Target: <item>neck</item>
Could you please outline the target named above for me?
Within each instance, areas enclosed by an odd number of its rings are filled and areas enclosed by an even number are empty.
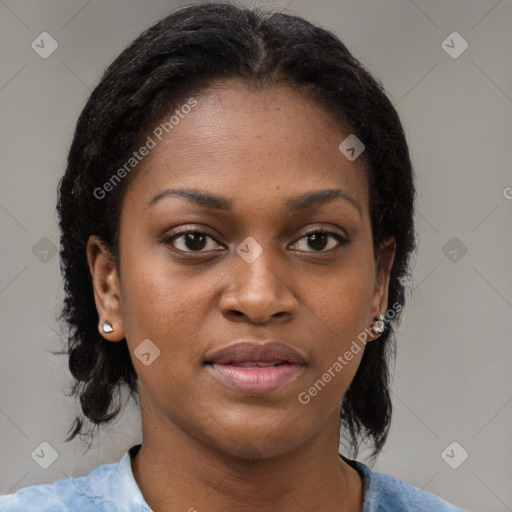
[[[249,508],[269,512],[282,512],[292,510],[321,510],[327,512],[361,512],[363,501],[363,485],[358,473],[338,456],[339,434],[339,411],[331,417],[324,428],[305,443],[295,449],[275,457],[249,459],[230,455],[198,439],[167,420],[155,424],[155,417],[151,416],[150,423],[142,410],[143,439],[141,448],[132,463],[134,477],[146,501],[154,512],[190,511],[233,512]]]

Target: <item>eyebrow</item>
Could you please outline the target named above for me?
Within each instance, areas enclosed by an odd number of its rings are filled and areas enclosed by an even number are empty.
[[[330,202],[338,198],[345,200],[355,207],[362,219],[362,209],[359,203],[347,192],[340,189],[326,189],[309,192],[293,197],[287,198],[285,202],[286,207],[289,212],[298,212],[314,208]],[[194,188],[181,187],[179,188],[166,189],[158,194],[148,203],[147,208],[151,207],[164,198],[171,196],[175,196],[182,197],[202,207],[215,210],[232,211],[234,208],[233,202],[227,198]]]

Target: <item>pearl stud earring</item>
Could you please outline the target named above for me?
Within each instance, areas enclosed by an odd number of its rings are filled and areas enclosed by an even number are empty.
[[[376,322],[373,324],[372,329],[375,333],[380,334],[384,332],[385,328],[385,316],[383,315],[378,315],[380,316],[376,317]]]
[[[101,321],[100,325],[103,332],[104,333],[109,334],[107,333],[112,333],[114,330],[112,324],[108,321]]]

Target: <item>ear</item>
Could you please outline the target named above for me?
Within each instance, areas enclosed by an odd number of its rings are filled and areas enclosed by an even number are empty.
[[[125,336],[122,320],[119,281],[113,256],[102,240],[96,236],[90,236],[87,243],[87,257],[89,269],[91,274],[94,293],[95,302],[100,321],[98,328],[99,332],[106,340],[115,342],[123,340]],[[107,321],[111,323],[113,331],[109,333],[105,333],[101,327],[101,321]]]
[[[374,292],[371,311],[370,325],[373,325],[375,317],[381,315],[385,315],[388,302],[388,294],[390,274],[394,260],[396,248],[396,242],[394,237],[389,237],[381,243],[377,252],[376,265],[376,276]],[[373,334],[370,339],[377,339],[381,334]]]

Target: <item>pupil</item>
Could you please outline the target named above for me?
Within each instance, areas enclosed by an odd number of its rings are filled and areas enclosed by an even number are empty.
[[[188,249],[195,250],[199,250],[203,248],[204,248],[205,244],[206,238],[203,234],[197,233],[187,233],[186,236],[186,242],[185,242]]]
[[[326,244],[326,239],[328,235],[324,233],[316,233],[318,234],[314,234],[309,237],[310,242],[309,246],[315,249],[321,249],[325,248]],[[314,245],[317,244],[316,246]]]

